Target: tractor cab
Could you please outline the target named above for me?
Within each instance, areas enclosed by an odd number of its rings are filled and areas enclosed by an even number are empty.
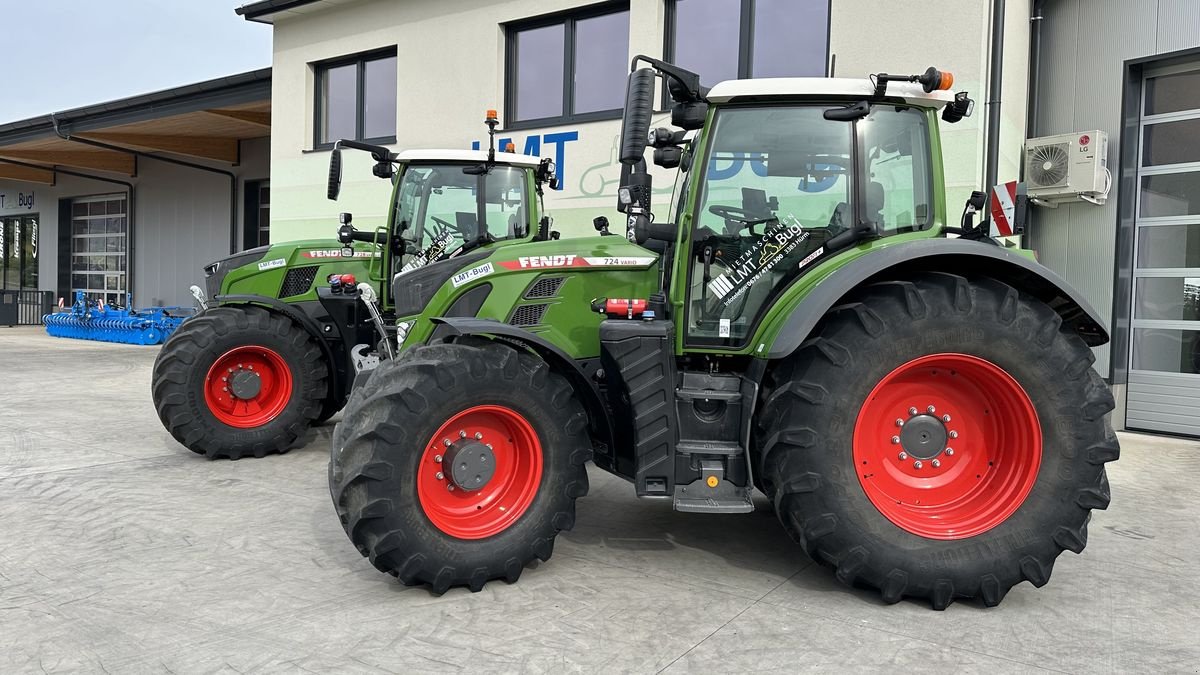
[[[386,225],[373,231],[359,231],[353,226],[351,213],[340,214],[339,242],[348,247],[355,241],[375,243],[385,250],[371,276],[383,282],[436,261],[449,259],[496,242],[519,241],[550,237],[550,219],[538,218],[544,188],[557,189],[553,160],[512,153],[511,143],[504,153],[495,150],[496,111],[488,110],[485,122],[489,130],[489,150],[456,149],[391,151],[384,147],[348,140],[337,141],[331,153],[327,191],[328,198],[335,201],[340,193],[342,170],[341,150],[345,148],[369,152],[376,162],[372,173],[394,183]],[[388,289],[385,283],[382,296],[387,299]]]
[[[710,90],[700,86],[698,77],[669,64],[639,56],[653,65],[632,72],[623,130],[622,160],[631,168],[626,174],[643,203],[628,205],[630,238],[647,244],[656,239],[674,248],[675,260],[667,289],[679,308],[684,346],[744,350],[769,308],[787,287],[835,254],[866,241],[905,235],[904,239],[937,235],[946,222],[944,202],[934,190],[942,171],[936,115],[953,122],[969,111],[969,97],[946,93],[954,78],[931,67],[924,75],[899,78],[880,73],[871,81],[850,79],[788,78],[721,82]],[[667,223],[652,223],[643,154],[647,145],[653,146],[656,165],[678,168],[680,172]],[[650,110],[638,93],[652,90],[655,77],[662,76],[673,99],[672,123],[681,129],[648,130]],[[698,132],[688,141],[683,135],[694,129]]]

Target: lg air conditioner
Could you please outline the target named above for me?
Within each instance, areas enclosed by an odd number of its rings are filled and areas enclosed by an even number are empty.
[[[1108,134],[1100,129],[1052,136],[1028,139],[1025,148],[1025,176],[1029,197],[1035,204],[1052,207],[1065,202],[1081,200],[1096,204],[1103,204],[1111,187],[1111,175],[1107,167]]]

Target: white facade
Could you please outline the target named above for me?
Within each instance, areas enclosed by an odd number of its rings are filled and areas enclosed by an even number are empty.
[[[314,150],[318,63],[391,46],[397,50],[396,148],[466,147],[485,138],[484,111],[496,108],[504,123],[506,24],[595,4],[573,0],[410,0],[403,2],[352,0],[348,2],[318,2],[274,15],[273,110],[271,157],[273,241],[333,235],[338,211],[352,211],[361,227],[381,225],[387,211],[388,183],[372,177],[366,153],[345,153],[344,187],[338,204],[324,199],[328,152]],[[986,0],[896,1],[830,0],[829,58],[837,77],[864,78],[873,72],[916,73],[931,65],[955,73],[955,90],[968,90],[978,103],[975,115],[955,125],[942,125],[949,211],[955,215],[969,192],[982,186],[990,3]],[[617,155],[618,119],[499,132],[498,137],[512,140],[516,149],[557,159],[562,175],[562,190],[547,196],[547,207],[564,237],[589,233],[593,216],[604,214],[615,222],[615,194],[620,171]],[[1029,0],[1008,2],[1005,36],[1005,77],[999,180],[1016,179],[1025,122]],[[628,58],[641,54],[659,58],[664,55],[668,0],[630,0]],[[664,207],[673,182],[672,172],[658,171],[656,202]]]

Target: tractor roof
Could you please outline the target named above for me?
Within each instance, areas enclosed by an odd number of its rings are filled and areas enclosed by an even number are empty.
[[[397,155],[397,160],[402,162],[423,161],[444,161],[478,163],[486,162],[488,155],[486,150],[449,149],[414,149],[400,151]],[[495,161],[501,164],[509,164],[521,166],[536,167],[540,161],[539,157],[512,153],[496,152]]]
[[[706,98],[712,103],[724,103],[746,98],[839,98],[871,99],[875,88],[867,78],[831,78],[797,77],[793,78],[766,78],[724,81],[713,86]],[[954,94],[948,91],[925,92],[919,84],[891,82],[887,90],[889,98],[901,98],[911,105],[934,108],[940,108],[953,100]]]

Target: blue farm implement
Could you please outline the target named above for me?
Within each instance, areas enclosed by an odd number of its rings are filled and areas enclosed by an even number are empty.
[[[161,344],[195,311],[191,308],[177,307],[158,307],[143,309],[132,309],[127,298],[126,308],[115,308],[87,300],[83,292],[77,292],[74,303],[69,311],[48,314],[43,317],[43,321],[50,336],[141,345]]]

